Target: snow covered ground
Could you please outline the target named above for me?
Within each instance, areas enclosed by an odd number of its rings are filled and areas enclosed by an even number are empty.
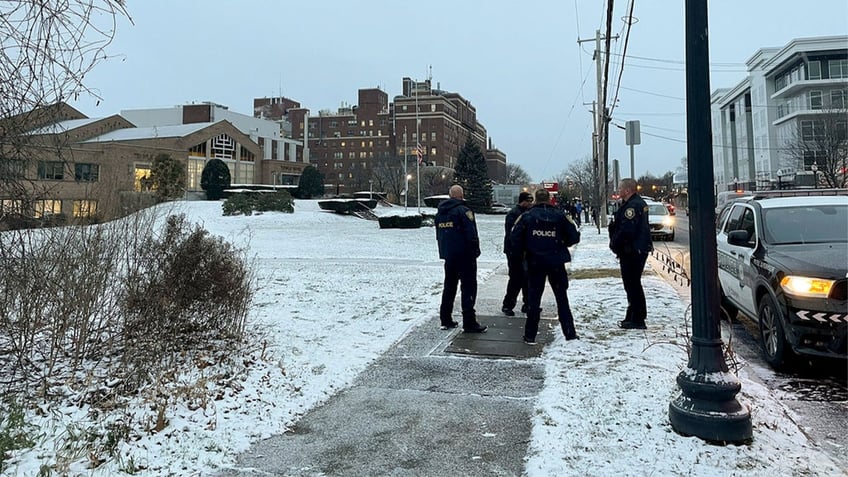
[[[212,364],[175,378],[187,390],[204,391],[210,398],[186,394],[172,396],[167,409],[168,427],[157,433],[138,431],[157,416],[141,396],[130,412],[112,416],[134,424],[133,438],[118,449],[120,457],[91,470],[84,454],[63,464],[66,474],[104,476],[132,470],[138,475],[209,475],[234,463],[236,456],[255,441],[283,431],[305,413],[350,384],[359,372],[412,328],[425,322],[435,325],[443,273],[432,228],[379,230],[377,223],[320,211],[316,201],[296,201],[294,214],[268,213],[246,217],[222,217],[220,202],[181,202],[175,207],[213,232],[249,249],[256,269],[257,291],[250,317],[252,346],[240,372],[226,382],[209,378],[225,364]],[[809,442],[784,407],[742,369],[740,401],[751,407],[755,440],[749,445],[720,447],[677,435],[669,426],[667,406],[678,392],[674,379],[686,363],[685,324],[688,303],[656,275],[645,279],[650,314],[648,332],[617,330],[626,303],[619,280],[599,272],[597,277],[573,280],[569,292],[581,341],[566,343],[560,335],[543,353],[547,376],[538,400],[526,467],[528,476],[581,475],[841,475],[846,462],[836,463]],[[4,475],[38,475],[41,465],[56,465],[57,455],[68,455],[69,436],[105,419],[93,420],[87,409],[68,404],[31,413],[26,417],[41,430],[36,448],[14,454]],[[503,214],[478,217],[482,252],[478,263],[481,282],[502,264]],[[606,247],[605,235],[587,227],[573,257],[572,272],[616,269],[616,262]],[[393,214],[391,209],[378,207],[377,214]]]

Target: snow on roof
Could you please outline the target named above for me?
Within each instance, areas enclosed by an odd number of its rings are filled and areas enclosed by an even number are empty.
[[[126,128],[117,130],[83,141],[85,143],[91,143],[113,141],[122,141],[174,137],[183,137],[215,124],[216,123],[198,123],[178,125],[160,126],[137,128]]]
[[[32,130],[28,134],[32,135],[55,134],[66,132],[77,128],[82,127],[100,120],[101,118],[85,118],[83,119],[77,119],[60,121],[43,127]]]

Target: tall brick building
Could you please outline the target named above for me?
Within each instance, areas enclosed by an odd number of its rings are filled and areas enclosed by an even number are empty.
[[[254,100],[254,114],[270,119],[287,118],[292,126],[291,137],[297,141],[307,137],[309,160],[324,175],[327,194],[346,194],[369,189],[375,176],[375,169],[382,163],[389,162],[403,164],[404,158],[411,171],[415,169],[420,144],[421,166],[449,171],[454,169],[460,150],[469,136],[485,151],[490,179],[496,182],[504,182],[506,178],[506,157],[504,153],[487,145],[487,130],[478,120],[476,108],[459,94],[433,88],[430,80],[418,82],[406,77],[402,81],[402,93],[389,102],[388,94],[377,88],[359,89],[357,105],[344,104],[335,111],[319,110],[317,116],[311,114],[297,102],[286,98],[263,98]]]

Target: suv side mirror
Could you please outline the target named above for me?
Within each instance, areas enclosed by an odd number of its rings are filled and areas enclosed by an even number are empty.
[[[745,230],[735,230],[728,233],[727,241],[730,245],[746,247],[751,248],[752,246],[749,242],[750,237],[748,232]]]

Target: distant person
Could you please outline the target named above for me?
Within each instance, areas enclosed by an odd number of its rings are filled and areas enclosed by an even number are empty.
[[[527,192],[520,192],[517,205],[510,210],[505,219],[504,252],[507,257],[508,273],[509,277],[501,311],[508,316],[516,315],[513,310],[517,303],[519,291],[522,295],[522,312],[527,313],[527,283],[524,257],[523,253],[513,250],[510,240],[510,234],[515,223],[519,216],[528,210],[533,205],[533,196]]]
[[[449,198],[439,204],[434,221],[440,258],[444,260],[445,277],[440,310],[441,329],[445,330],[458,327],[458,323],[451,318],[458,285],[461,282],[461,304],[463,320],[463,331],[467,333],[483,333],[488,328],[479,324],[476,319],[475,307],[477,292],[477,268],[476,259],[481,253],[477,228],[474,214],[465,204],[462,186],[454,185],[449,190]]]
[[[557,208],[549,204],[549,192],[543,188],[535,191],[535,205],[517,219],[510,236],[513,247],[525,255],[528,267],[528,311],[523,340],[528,344],[535,346],[541,311],[540,306],[546,280],[550,283],[555,296],[559,321],[566,340],[578,339],[567,295],[568,279],[565,264],[572,261],[568,247],[578,243],[580,239],[580,233],[573,222]]]
[[[624,320],[619,323],[620,327],[626,329],[646,329],[647,308],[641,278],[648,255],[653,249],[648,218],[648,207],[644,200],[637,194],[637,184],[634,179],[626,178],[620,181],[619,192],[622,202],[614,214],[614,221],[609,224],[610,248],[619,260],[622,279],[628,301],[628,305]]]

